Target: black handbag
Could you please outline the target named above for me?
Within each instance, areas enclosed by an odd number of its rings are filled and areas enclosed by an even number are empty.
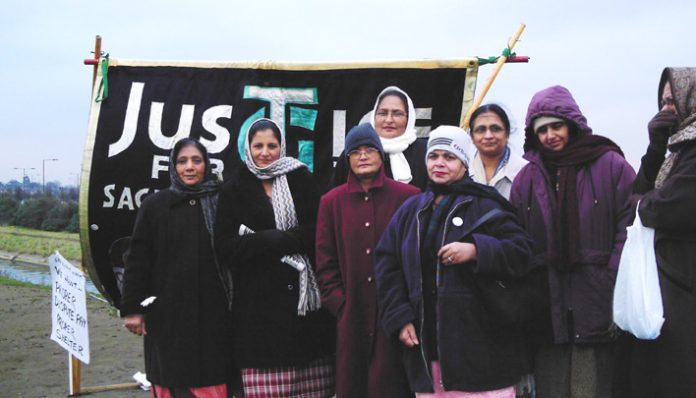
[[[491,327],[496,328],[510,326],[528,321],[548,311],[549,305],[546,266],[540,265],[533,268],[527,273],[517,278],[496,278],[491,276],[475,273],[473,275],[477,289]],[[501,209],[492,209],[481,217],[470,227],[465,235],[470,234],[490,220],[503,213]]]

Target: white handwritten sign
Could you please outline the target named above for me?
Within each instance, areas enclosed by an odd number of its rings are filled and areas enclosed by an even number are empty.
[[[56,251],[49,259],[52,281],[52,328],[51,339],[55,341],[74,356],[84,363],[89,364],[90,358],[88,324],[87,318],[85,288],[85,274],[73,266]]]

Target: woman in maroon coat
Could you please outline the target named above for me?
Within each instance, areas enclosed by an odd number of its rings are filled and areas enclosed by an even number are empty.
[[[337,317],[337,372],[336,389],[337,397],[410,397],[408,385],[401,360],[401,349],[396,339],[389,339],[378,325],[376,292],[374,276],[374,249],[393,214],[407,198],[420,192],[415,187],[394,181],[384,176],[383,165],[384,152],[377,134],[370,124],[363,124],[351,129],[346,139],[347,160],[350,166],[347,182],[335,188],[322,197],[319,209],[316,233],[317,276],[319,281],[323,305]]]

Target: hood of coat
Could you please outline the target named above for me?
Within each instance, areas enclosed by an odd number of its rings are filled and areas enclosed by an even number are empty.
[[[533,127],[535,119],[541,116],[551,116],[561,118],[574,125],[579,135],[580,134],[592,135],[592,129],[588,126],[587,121],[569,90],[562,86],[558,85],[547,88],[536,93],[532,98],[529,105],[526,117],[524,152],[538,148],[538,141]]]
[[[674,99],[676,108],[682,121],[688,118],[696,113],[696,68],[692,67],[684,67],[678,68],[672,67],[668,67],[663,70],[658,88],[658,109],[660,109],[662,90],[666,82],[669,81],[672,88],[672,95]]]

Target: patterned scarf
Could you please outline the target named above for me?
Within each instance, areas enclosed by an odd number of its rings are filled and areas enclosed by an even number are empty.
[[[286,149],[284,136],[282,136],[280,158],[268,166],[260,168],[253,162],[250,150],[249,138],[245,140],[245,163],[250,172],[261,180],[272,180],[272,192],[271,199],[276,226],[280,230],[284,231],[298,226],[299,223],[294,203],[287,180],[286,174],[307,165],[294,158],[285,156]],[[298,305],[298,315],[305,315],[310,311],[315,311],[321,308],[319,287],[308,256],[302,252],[284,256],[280,261],[304,264],[304,269],[300,271],[299,279],[300,287]]]
[[[662,164],[655,180],[655,188],[657,189],[661,188],[669,175],[673,167],[678,161],[681,149],[683,143],[696,140],[696,113],[682,123],[679,130],[669,138],[668,145],[670,152]]]

